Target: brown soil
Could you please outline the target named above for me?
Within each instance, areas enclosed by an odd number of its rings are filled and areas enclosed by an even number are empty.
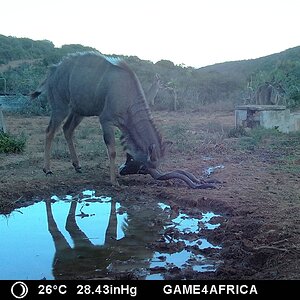
[[[122,188],[118,190],[110,186],[107,160],[103,143],[99,134],[97,118],[88,118],[84,120],[77,132],[77,147],[83,171],[80,175],[74,171],[64,148],[58,149],[56,157],[52,159],[52,169],[55,175],[46,177],[42,171],[44,132],[48,122],[48,117],[35,117],[27,118],[11,115],[6,117],[7,127],[11,133],[18,134],[24,132],[27,137],[27,147],[24,154],[0,154],[0,210],[5,213],[37,196],[49,196],[54,193],[58,194],[75,193],[80,189],[89,188],[116,196],[120,199],[135,198],[134,202],[147,198],[166,200],[175,211],[181,208],[190,210],[209,209],[222,215],[222,225],[209,233],[209,241],[222,245],[219,260],[224,261],[216,272],[197,273],[185,274],[185,278],[200,279],[300,279],[300,174],[284,167],[285,161],[278,158],[284,158],[287,151],[283,148],[272,151],[268,148],[260,147],[250,151],[235,150],[236,139],[220,139],[212,143],[199,141],[199,147],[194,143],[190,149],[186,148],[179,151],[176,145],[171,146],[161,167],[164,171],[182,168],[202,177],[203,168],[222,164],[225,168],[216,170],[212,176],[221,182],[216,189],[194,190],[187,187],[183,182],[177,181],[159,182],[148,176],[134,175],[118,178]],[[193,138],[200,131],[205,132],[210,124],[221,124],[225,128],[234,127],[234,113],[202,115],[195,112],[190,114],[180,113],[154,113],[157,124],[167,133],[167,128],[181,124],[189,127],[189,134],[185,136]],[[90,144],[98,142],[102,145],[101,156],[92,152],[96,149]],[[118,151],[118,164],[124,161],[124,153]],[[169,278],[182,278],[182,273],[174,272]],[[299,157],[293,162],[298,167],[300,162]],[[61,144],[63,139],[60,133]]]

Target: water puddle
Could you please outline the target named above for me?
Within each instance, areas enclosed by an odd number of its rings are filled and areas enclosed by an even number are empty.
[[[207,177],[208,177],[218,169],[223,169],[224,167],[224,165],[218,165],[216,166],[212,166],[207,168],[203,171],[203,175]]]
[[[92,190],[86,190],[77,195],[53,196],[47,200],[36,202],[32,205],[15,210],[8,216],[0,215],[0,279],[65,279],[98,278],[116,278],[116,274],[132,274],[127,278],[150,279],[166,279],[166,273],[186,269],[199,272],[215,271],[219,262],[205,256],[203,250],[219,251],[222,247],[210,243],[202,233],[218,228],[221,224],[212,222],[213,218],[218,216],[212,212],[200,213],[195,217],[180,211],[174,215],[171,208],[164,203],[155,203],[148,200],[138,202],[129,200],[122,202],[108,196],[98,195]]]
[[[204,255],[198,254],[199,250],[208,249],[221,249],[221,247],[208,242],[206,238],[200,238],[199,235],[200,231],[204,228],[210,230],[216,229],[221,225],[220,223],[214,224],[209,223],[211,219],[220,216],[208,211],[207,213],[202,213],[202,218],[195,218],[183,213],[179,213],[177,217],[173,218],[169,224],[164,226],[165,232],[163,238],[166,245],[173,244],[173,247],[165,247],[172,252],[171,253],[155,252],[150,262],[150,267],[154,273],[157,269],[157,273],[147,276],[146,279],[164,279],[163,275],[160,271],[170,270],[186,268],[192,268],[192,270],[199,272],[215,271],[219,262],[207,260]],[[158,204],[164,211],[171,208],[163,203]],[[182,249],[172,253],[177,248]]]

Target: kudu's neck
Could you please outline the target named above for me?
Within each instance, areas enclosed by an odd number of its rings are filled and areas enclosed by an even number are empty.
[[[134,157],[141,155],[145,159],[149,152],[149,148],[153,149],[156,158],[159,159],[163,156],[163,152],[162,139],[160,134],[153,122],[152,116],[148,106],[146,102],[143,92],[139,97],[136,98],[136,101],[132,103],[128,110],[128,115],[127,122],[125,126],[123,140],[122,144],[125,145],[125,150],[127,151]]]

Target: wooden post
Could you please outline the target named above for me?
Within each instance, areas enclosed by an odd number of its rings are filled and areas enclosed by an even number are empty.
[[[1,103],[0,105],[0,131],[3,131],[5,133],[7,132],[4,118],[1,106]]]

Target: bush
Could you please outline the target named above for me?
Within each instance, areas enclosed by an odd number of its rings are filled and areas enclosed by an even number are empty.
[[[244,136],[248,136],[248,134],[245,128],[241,126],[238,126],[238,127],[230,129],[228,133],[228,137],[231,138],[238,138]]]
[[[280,132],[276,129],[267,129],[259,126],[255,128],[254,128],[245,135],[247,136],[241,136],[239,142],[241,149],[250,150],[254,150],[257,148],[270,146],[271,143],[272,145],[272,141],[276,141],[276,145],[277,144],[280,137],[285,134]]]
[[[26,143],[26,139],[24,135],[19,136],[21,137],[16,137],[8,133],[4,133],[3,131],[0,131],[0,153],[20,153],[24,151]]]

